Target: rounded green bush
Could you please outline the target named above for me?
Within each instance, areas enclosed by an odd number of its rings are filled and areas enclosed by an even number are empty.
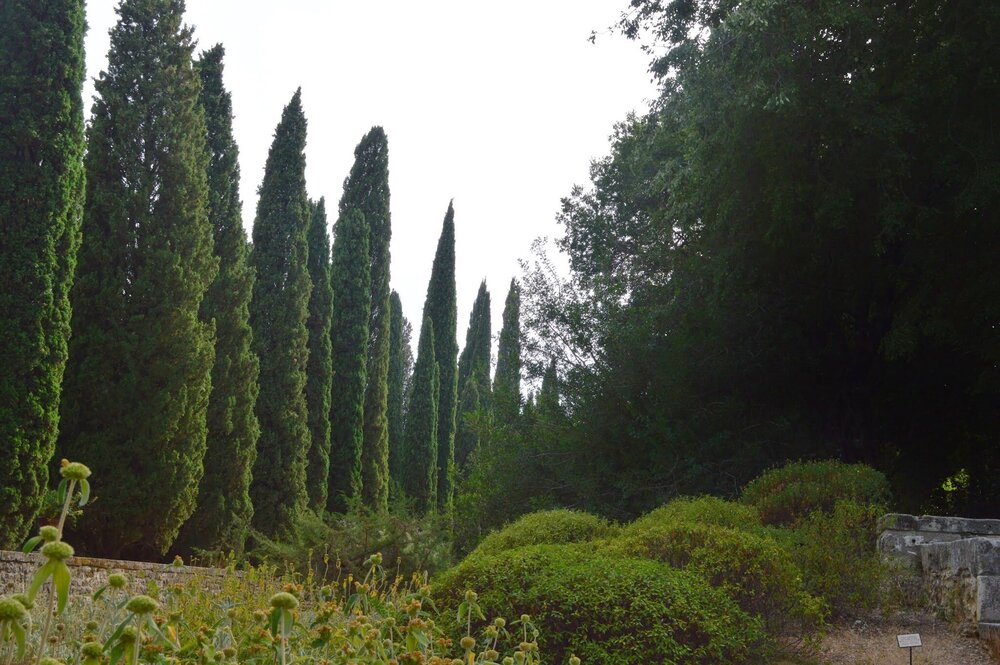
[[[889,502],[891,494],[888,482],[884,474],[864,464],[848,464],[834,460],[813,462],[794,462],[766,472],[746,485],[740,499],[742,503],[754,506],[759,510],[762,522],[766,525],[795,526],[811,513],[816,511],[831,512],[838,501],[849,500],[861,504],[883,505]]]
[[[529,615],[540,632],[538,643],[548,662],[563,663],[574,653],[589,665],[647,665],[651,663],[683,663],[691,665],[715,665],[759,662],[765,653],[766,639],[760,620],[747,615],[724,593],[711,587],[698,576],[657,562],[601,555],[585,544],[536,545],[472,557],[440,576],[431,587],[435,603],[441,611],[439,621],[447,634],[461,634],[466,627],[448,624],[456,620],[455,606],[467,588],[479,591],[479,603],[488,617]],[[520,626],[513,626],[506,647],[515,647],[523,638]]]
[[[525,515],[499,530],[487,535],[470,555],[492,554],[528,545],[549,544],[558,544],[582,542],[612,535],[617,529],[606,520],[584,512],[565,509],[557,509],[536,512]]]
[[[734,599],[742,609],[763,619],[770,633],[775,635],[797,632],[808,636],[814,634],[823,624],[825,611],[823,602],[806,592],[801,573],[791,557],[778,543],[767,537],[730,528],[708,524],[662,522],[629,525],[620,536],[601,543],[600,550],[610,556],[652,559],[696,574]]]
[[[684,497],[675,499],[643,516],[624,528],[625,531],[654,525],[686,522],[727,527],[743,530],[757,530],[761,525],[760,514],[755,506],[736,503],[712,496],[703,496],[699,497]]]

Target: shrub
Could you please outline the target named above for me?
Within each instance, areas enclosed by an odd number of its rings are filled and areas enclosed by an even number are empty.
[[[762,522],[767,525],[795,526],[811,513],[817,511],[832,512],[836,503],[842,500],[849,500],[862,504],[886,504],[890,497],[889,483],[881,472],[862,464],[848,464],[831,460],[815,462],[794,462],[766,472],[746,485],[742,493],[741,502],[754,506],[759,510]]]
[[[691,498],[684,497],[673,500],[641,517],[630,525],[627,529],[640,529],[649,526],[664,524],[691,523],[728,527],[743,530],[755,530],[761,526],[760,514],[755,506],[731,502],[717,497],[709,496]]]
[[[647,665],[651,663],[683,663],[693,665],[735,664],[759,661],[764,654],[766,639],[759,619],[751,618],[721,591],[714,589],[698,576],[656,562],[601,555],[580,544],[560,545],[537,545],[467,558],[462,564],[442,574],[432,587],[432,595],[441,610],[441,623],[454,621],[454,601],[466,588],[479,590],[479,601],[487,617],[529,615],[542,634],[538,641],[553,663],[564,663],[572,652],[589,665]],[[519,634],[509,638],[515,642],[523,637]]]
[[[549,544],[560,544],[582,542],[612,535],[616,529],[604,519],[584,512],[565,509],[558,509],[530,513],[484,538],[471,555],[491,554],[528,545]]]
[[[797,542],[791,551],[802,571],[805,588],[814,594],[823,597],[830,606],[835,616],[847,616],[873,608],[879,601],[879,591],[886,571],[876,551],[877,521],[884,511],[881,506],[860,504],[852,501],[838,501],[830,514],[818,511],[807,516],[795,533]]]
[[[807,637],[815,634],[823,623],[825,611],[823,602],[806,592],[801,573],[789,554],[776,541],[763,536],[716,525],[666,522],[662,523],[636,523],[626,528],[620,536],[602,543],[601,549],[610,555],[653,559],[695,573],[733,598],[742,609],[763,619],[768,630],[775,635],[796,632]]]

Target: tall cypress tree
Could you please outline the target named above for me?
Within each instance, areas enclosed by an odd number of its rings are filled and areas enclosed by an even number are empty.
[[[201,55],[198,64],[202,85],[200,102],[205,114],[209,152],[208,181],[208,215],[213,228],[215,254],[219,260],[219,271],[201,305],[201,320],[216,322],[215,360],[212,371],[212,385],[207,414],[207,448],[195,512],[182,528],[174,549],[198,549],[242,552],[253,513],[249,490],[259,431],[255,408],[258,392],[259,361],[252,348],[249,308],[254,278],[253,269],[249,266],[247,237],[243,227],[239,191],[240,175],[237,146],[233,138],[231,96],[223,85],[223,46],[217,45]]]
[[[207,171],[206,126],[199,100],[200,79],[192,64],[192,30],[182,25],[184,4],[179,0],[124,0],[118,8],[120,20],[112,31],[108,67],[96,83],[97,96],[93,109],[86,163],[87,192],[77,278],[73,288],[74,328],[64,387],[62,455],[88,462],[97,477],[104,478],[100,500],[89,506],[74,538],[92,552],[115,556],[153,556],[166,551],[194,509],[206,448],[206,417],[214,356],[214,326],[199,319],[200,305],[218,267],[207,209]]]
[[[365,389],[367,381],[367,348],[370,313],[370,294],[369,227],[361,210],[354,209],[341,214],[336,224],[333,243],[331,275],[334,295],[333,319],[331,324],[333,383],[330,417],[331,427],[331,443],[327,506],[329,510],[341,512],[347,508],[347,499],[361,496],[361,479]]]
[[[458,390],[457,359],[457,310],[455,268],[455,233],[453,204],[450,202],[445,215],[436,251],[424,306],[423,314],[433,322],[434,328],[435,357],[440,369],[440,392],[438,404],[437,477],[438,486],[437,495],[439,507],[449,513],[454,494],[455,482],[455,424]]]
[[[520,388],[521,356],[520,331],[520,291],[516,280],[512,278],[506,299],[502,317],[503,321],[499,337],[497,364],[494,377],[493,390],[493,403],[494,413],[499,423],[505,426],[513,425],[519,413],[521,401]]]
[[[255,348],[261,360],[260,391],[257,407],[261,430],[251,489],[254,511],[253,527],[270,536],[286,533],[307,504],[306,461],[310,442],[305,392],[308,351],[308,332],[306,326],[311,285],[308,270],[307,232],[310,214],[305,185],[305,162],[306,122],[301,103],[301,90],[297,90],[283,112],[266,161],[253,231],[252,259],[257,275],[250,308]]]
[[[388,459],[388,387],[390,336],[389,246],[391,237],[390,200],[388,181],[388,148],[386,135],[382,127],[373,127],[355,148],[355,162],[345,183],[339,209],[341,214],[355,208],[363,212],[370,231],[371,307],[368,334],[367,383],[364,401],[364,442],[362,448],[362,497],[366,505],[380,509],[387,507],[389,478]]]
[[[458,365],[458,379],[461,393],[457,419],[455,451],[456,466],[464,465],[469,455],[479,446],[479,436],[470,419],[477,412],[480,416],[489,409],[490,401],[491,312],[490,295],[484,280],[481,284],[471,314],[465,343]]]
[[[83,119],[81,89],[84,73],[84,0],[58,0],[42,3],[31,0],[6,0],[0,6],[0,152],[0,318],[0,344],[4,358],[0,381],[0,512],[0,548],[11,549],[19,544],[31,526],[47,482],[47,464],[53,453],[59,424],[59,399],[70,331],[69,291],[73,279],[79,242],[83,196]]]
[[[307,326],[309,337],[309,349],[306,390],[308,421],[311,441],[307,459],[307,487],[310,506],[318,510],[325,509],[327,502],[328,481],[330,460],[330,415],[332,386],[331,331],[333,299],[330,262],[330,244],[325,207],[325,199],[311,205],[311,217],[308,232],[308,268],[312,283]]]
[[[440,372],[435,357],[435,337],[433,323],[429,316],[425,316],[421,330],[417,359],[414,367],[413,390],[408,410],[403,457],[401,484],[406,494],[415,500],[417,508],[422,512],[433,511],[437,506],[438,472],[437,461],[438,399],[440,383]]]
[[[403,429],[405,368],[406,359],[403,336],[404,330],[404,319],[400,297],[396,291],[392,291],[390,298],[390,367],[388,383],[388,402],[387,411],[388,417],[390,477],[398,483],[400,476]]]

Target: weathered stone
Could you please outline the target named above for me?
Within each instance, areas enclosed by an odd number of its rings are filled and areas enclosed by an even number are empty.
[[[181,566],[75,556],[66,561],[72,573],[71,591],[72,595],[89,595],[106,584],[108,575],[117,572],[124,573],[129,581],[128,590],[129,594],[148,593],[150,582],[161,588],[187,582],[193,579],[210,586],[220,582],[226,571],[218,569],[189,566]],[[37,569],[44,561],[44,557],[36,553],[29,554],[0,550],[0,594],[22,593],[28,586]]]
[[[982,575],[977,578],[978,584],[978,599],[977,618],[979,622],[992,623],[1000,623],[1000,576],[990,575]]]

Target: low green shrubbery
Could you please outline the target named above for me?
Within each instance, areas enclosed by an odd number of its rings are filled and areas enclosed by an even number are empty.
[[[601,543],[601,550],[611,555],[650,559],[695,573],[730,596],[746,611],[762,618],[770,634],[788,636],[794,634],[808,639],[816,635],[823,625],[826,611],[824,602],[806,591],[801,573],[789,553],[773,540],[765,536],[717,525],[688,522],[652,522],[646,518],[625,528],[620,536]]]
[[[836,460],[813,462],[794,462],[766,472],[746,485],[740,498],[741,502],[757,508],[764,525],[795,526],[816,510],[831,513],[838,501],[847,500],[869,505],[886,505],[891,497],[888,481],[881,472],[862,464],[846,464]]]
[[[805,588],[828,601],[835,616],[841,617],[859,614],[878,605],[880,592],[886,571],[885,564],[881,561],[876,549],[877,521],[886,512],[882,506],[861,504],[851,501],[838,501],[830,513],[817,511],[806,516],[794,533],[794,545],[788,549],[802,571]]]
[[[745,530],[755,530],[761,526],[760,514],[755,506],[736,503],[712,496],[703,496],[699,497],[684,497],[673,500],[641,517],[631,524],[628,529],[643,528],[647,526],[680,523],[684,522],[719,526]]]
[[[480,604],[487,616],[516,616],[526,612],[541,632],[538,642],[554,663],[564,663],[571,652],[589,663],[607,665],[648,665],[652,663],[683,663],[687,665],[733,665],[762,661],[769,643],[760,620],[746,614],[729,596],[707,584],[700,576],[657,562],[604,555],[583,544],[561,545],[538,545],[470,557],[435,580],[432,592],[435,603],[441,608],[446,627],[452,627],[455,599],[466,589],[478,589]],[[507,641],[514,644],[522,638],[513,634]]]
[[[479,556],[485,554],[493,554],[528,545],[551,544],[561,544],[587,541],[612,535],[617,528],[604,519],[584,512],[565,509],[557,509],[527,514],[496,532],[491,533],[483,539],[470,556]]]

